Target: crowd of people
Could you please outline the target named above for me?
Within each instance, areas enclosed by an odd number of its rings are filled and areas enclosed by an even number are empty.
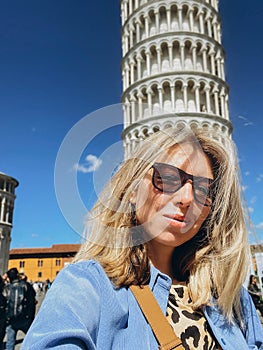
[[[6,335],[6,350],[14,350],[16,341],[17,332],[20,330],[26,334],[35,317],[36,306],[37,302],[36,297],[36,293],[31,283],[27,282],[27,276],[19,274],[17,268],[10,268],[0,279],[0,350],[2,350],[4,345],[4,338]]]

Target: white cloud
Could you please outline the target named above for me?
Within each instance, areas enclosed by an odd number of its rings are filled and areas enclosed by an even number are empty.
[[[253,125],[254,123],[245,117],[241,115],[240,115],[237,117],[243,121],[243,125],[246,127],[247,126]]]
[[[40,235],[36,233],[32,233],[31,237],[34,238],[38,238]]]
[[[252,204],[256,203],[257,199],[257,197],[255,196],[251,198],[250,203]]]
[[[242,187],[242,191],[245,192],[248,188],[248,186],[243,185]]]
[[[78,172],[87,173],[93,172],[98,170],[102,163],[102,160],[95,156],[96,155],[88,154],[85,159],[87,161],[82,164],[76,164],[74,165],[74,169],[78,171]]]
[[[263,230],[263,222],[260,223],[256,225],[255,224],[256,229]]]
[[[247,170],[244,174],[246,175],[244,176],[249,176],[250,174],[249,170],[248,172]]]
[[[248,209],[249,213],[253,213],[254,212],[254,208],[252,207],[248,207]]]
[[[259,174],[256,180],[256,182],[261,182],[263,179],[263,174]]]

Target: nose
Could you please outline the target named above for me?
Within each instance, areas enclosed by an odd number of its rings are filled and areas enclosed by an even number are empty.
[[[191,181],[187,181],[179,190],[175,192],[173,197],[173,201],[177,203],[177,205],[180,204],[180,206],[185,207],[189,207],[190,205],[194,200],[194,196],[193,185]]]

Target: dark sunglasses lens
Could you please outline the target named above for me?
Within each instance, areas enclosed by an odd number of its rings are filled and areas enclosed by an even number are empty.
[[[182,185],[181,178],[178,169],[164,164],[158,164],[153,166],[154,169],[153,176],[152,180],[154,187],[163,192],[165,192],[172,193],[177,191]]]
[[[194,184],[194,194],[197,201],[198,202],[203,205],[207,206],[211,206],[212,204],[212,200],[211,191],[209,187],[209,184],[204,184],[201,186],[198,184],[196,187]]]
[[[153,171],[152,182],[154,187],[160,191],[166,193],[173,193],[177,191],[184,185],[186,181],[190,179],[193,183],[194,196],[197,202],[203,205],[208,206],[212,206],[212,198],[210,186],[210,181],[204,178],[201,182],[200,178],[196,178],[192,176],[173,166],[162,163],[156,163],[153,167]]]

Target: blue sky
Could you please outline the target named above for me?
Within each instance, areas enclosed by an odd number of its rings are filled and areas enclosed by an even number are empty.
[[[122,89],[120,67],[121,57],[119,0],[102,0],[98,1],[78,0],[12,0],[6,1],[0,0],[0,103],[1,133],[0,144],[1,148],[0,171],[16,178],[20,183],[17,189],[11,247],[48,247],[55,243],[79,243],[81,234],[76,233],[62,213],[56,199],[54,184],[54,170],[59,149],[65,137],[76,126],[81,127],[81,120],[86,120],[85,116],[104,107],[119,103]],[[221,0],[220,5],[223,27],[223,42],[226,52],[226,75],[230,88],[230,114],[234,127],[233,137],[237,144],[242,172],[242,180],[249,209],[257,234],[258,241],[263,240],[263,213],[261,203],[263,196],[263,165],[262,161],[263,145],[262,138],[263,124],[261,103],[263,87],[263,75],[262,64],[263,60],[262,37],[263,2],[257,1],[250,7],[245,0],[238,1]],[[85,205],[90,206],[94,199],[94,191],[91,179],[100,165],[97,159],[106,147],[119,142],[121,128],[117,121],[114,128],[104,131],[83,150],[80,158],[82,167],[77,175]],[[96,111],[91,117],[95,125],[98,116]],[[114,171],[116,160],[108,171],[109,175]],[[69,193],[66,199],[71,203]]]

